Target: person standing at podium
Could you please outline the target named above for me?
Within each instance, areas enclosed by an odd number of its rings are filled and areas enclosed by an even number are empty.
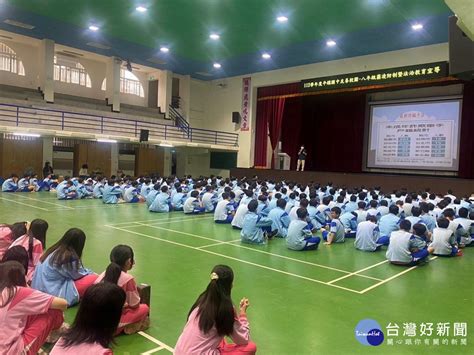
[[[302,145],[298,153],[298,156],[297,167],[296,171],[300,171],[298,170],[304,171],[305,164],[305,160],[307,155],[307,152],[303,145]]]

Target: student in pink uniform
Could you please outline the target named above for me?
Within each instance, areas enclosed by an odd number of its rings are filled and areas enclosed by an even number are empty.
[[[27,233],[18,238],[14,240],[10,247],[16,246],[20,246],[24,247],[28,254],[29,261],[27,275],[27,279],[28,283],[31,283],[36,265],[39,263],[41,255],[42,255],[44,250],[46,238],[46,233],[48,229],[49,225],[45,220],[41,219],[34,219],[30,224]]]
[[[112,355],[113,353],[110,347],[117,329],[120,320],[121,314],[126,298],[125,292],[118,286],[108,282],[93,285],[87,289],[81,302],[74,322],[71,327],[58,341],[50,353],[50,355]]]
[[[8,261],[0,264],[0,327],[1,331],[0,340],[0,354],[36,354],[44,343],[49,334],[52,330],[59,329],[63,321],[63,315],[62,311],[67,308],[67,304],[66,300],[54,297],[33,289],[26,287],[25,275],[25,271],[22,265],[15,261]]]
[[[27,222],[18,222],[11,225],[5,224],[0,224],[0,259],[2,259],[4,254],[13,242],[14,240],[23,235],[27,233]]]
[[[1,261],[1,262],[12,261],[16,261],[20,263],[24,268],[27,273],[29,263],[27,251],[21,246],[13,246],[8,249],[4,255]],[[26,278],[26,273],[25,275]]]
[[[134,258],[134,254],[132,248],[126,245],[117,245],[112,250],[110,256],[111,264],[107,267],[106,271],[99,275],[95,283],[104,282],[110,282],[119,286],[126,292],[126,302],[122,311],[122,315],[117,333],[123,333],[130,334],[147,329],[149,325],[149,307],[145,304],[141,304],[140,296],[138,292],[137,285],[133,276],[127,273],[132,268],[135,263]]]
[[[233,283],[233,272],[230,267],[223,265],[218,265],[213,268],[211,275],[211,280],[207,288],[198,298],[189,312],[188,319],[183,331],[179,338],[175,348],[175,355],[212,355],[227,354],[240,355],[256,353],[256,345],[250,341],[250,331],[246,313],[249,303],[247,299],[243,298],[240,303],[240,311],[238,315],[234,308],[231,297],[231,291]],[[235,344],[229,344],[224,341],[224,336],[229,336]]]

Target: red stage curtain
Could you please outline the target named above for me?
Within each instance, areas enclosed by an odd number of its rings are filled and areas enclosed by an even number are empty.
[[[286,98],[282,97],[278,97],[257,102],[256,127],[254,162],[254,166],[261,167],[266,166],[267,140],[269,135],[273,151],[275,150],[280,139]],[[257,92],[257,99],[282,95],[289,95],[299,93],[300,87],[300,83],[291,83],[288,84],[259,88]],[[274,164],[273,154],[271,163],[272,169]]]
[[[301,139],[302,109],[303,97],[295,97],[293,98],[287,98],[286,100],[281,133],[282,151],[289,155],[291,158],[291,169],[295,170],[296,168],[298,151],[302,143]]]
[[[268,123],[264,115],[265,105],[264,106],[265,101],[257,101],[256,127],[255,140],[254,165],[256,167],[265,167],[266,165],[267,142],[268,130]]]
[[[462,109],[461,132],[459,148],[460,146],[459,163],[459,177],[466,178],[474,178],[474,141],[473,137],[474,129],[474,82],[465,82],[464,87]]]

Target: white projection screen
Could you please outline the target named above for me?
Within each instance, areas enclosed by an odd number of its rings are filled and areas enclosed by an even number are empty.
[[[447,171],[458,171],[460,125],[461,99],[442,100],[417,102],[403,102],[379,104],[374,103],[370,104],[369,138],[367,150],[367,168],[423,170],[428,171],[440,170]]]

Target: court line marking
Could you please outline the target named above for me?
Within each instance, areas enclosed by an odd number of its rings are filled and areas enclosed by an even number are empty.
[[[134,221],[122,222],[109,225],[110,226],[117,226],[126,225],[132,223],[138,224],[141,223],[146,222],[161,221],[165,221],[179,219],[188,220],[186,219],[195,220],[203,219],[203,217],[208,217],[207,215],[195,216],[192,218],[183,218],[183,216],[181,214],[180,216],[176,216],[168,218],[146,219],[148,220]]]
[[[147,224],[135,223],[134,225],[124,226],[120,226],[122,227],[131,228],[147,226],[152,227],[152,226],[161,225],[172,223],[180,223],[193,221],[198,220],[204,220],[211,219],[214,217],[205,217],[207,218],[192,219],[188,218],[180,219],[175,218],[174,220],[166,221],[154,222]]]
[[[22,205],[33,208],[48,212],[52,211],[51,210],[44,208],[36,206],[35,206],[25,203],[17,201],[16,201],[13,199],[9,199],[2,197],[0,197],[0,200],[4,200],[5,201],[14,203]]]
[[[163,348],[171,352],[172,353],[174,352],[174,348],[173,348],[162,342],[150,335],[142,331],[139,331],[138,334],[142,336]]]
[[[265,251],[249,247],[243,245],[227,243],[222,243],[230,245],[260,253],[277,257],[284,259],[289,260],[309,265],[323,268],[338,272],[347,274],[351,274],[351,271],[344,270],[320,264],[315,263],[286,256]],[[149,225],[139,223],[143,226],[172,232],[190,236],[201,239],[213,241],[216,241],[216,239],[206,237],[190,233],[175,230],[166,228]],[[364,278],[373,279],[377,281],[381,281],[381,279],[365,275],[356,275]]]
[[[54,203],[46,201],[40,199],[36,199],[34,198],[21,195],[16,195],[19,197],[34,201],[36,201],[47,204],[58,206],[64,208],[71,209],[75,209],[74,207],[66,206],[62,204],[56,203]]]
[[[355,293],[360,294],[360,291],[333,284],[329,284],[326,282],[319,280],[296,274],[282,270],[270,267],[252,262],[240,259],[234,257],[204,249],[199,249],[196,247],[191,246],[173,241],[160,238],[152,236],[146,234],[128,230],[118,227],[109,226],[110,228],[133,234],[147,238],[161,241],[167,243],[183,247],[228,259],[232,260],[257,267],[271,271],[302,279],[316,283],[323,284],[332,287]]]
[[[219,245],[235,243],[235,242],[239,242],[241,241],[240,237],[239,239],[233,240],[232,241],[220,242],[211,244],[198,247],[195,247],[198,249],[210,247]]]
[[[145,352],[141,353],[141,355],[147,355],[155,353],[166,348],[163,347],[161,346],[156,348],[155,348]]]
[[[388,260],[384,260],[384,261],[377,263],[362,269],[356,271],[333,280],[329,281],[328,283],[332,284],[333,283],[349,277],[356,276],[362,276],[357,274],[359,274],[359,273],[370,269],[386,263],[388,262]],[[379,281],[383,281],[383,279],[378,279]],[[373,278],[376,279],[378,278]]]
[[[392,280],[415,269],[419,267],[421,265],[415,265],[405,270],[382,281],[364,289],[360,291],[360,294],[363,294]],[[438,258],[438,256],[434,256],[429,259],[430,261]]]

